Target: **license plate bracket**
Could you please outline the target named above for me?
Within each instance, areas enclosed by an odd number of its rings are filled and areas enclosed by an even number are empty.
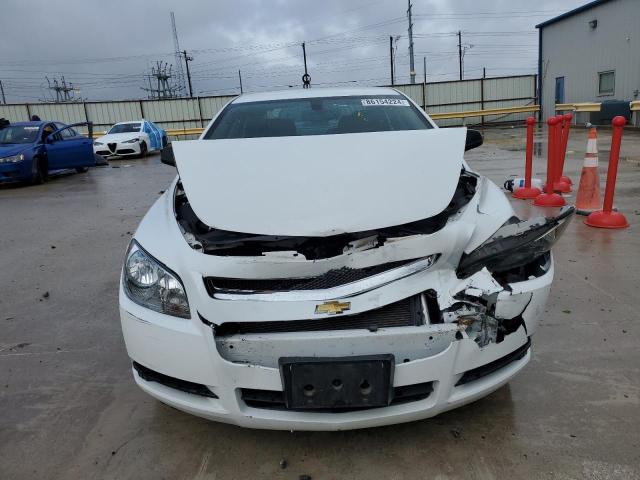
[[[345,409],[368,408],[388,406],[393,398],[393,378],[395,359],[392,354],[343,357],[281,357],[279,363],[283,383],[286,408],[297,409]]]

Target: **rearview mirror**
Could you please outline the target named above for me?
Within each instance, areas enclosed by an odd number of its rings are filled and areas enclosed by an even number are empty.
[[[467,151],[478,147],[483,144],[483,137],[481,133],[477,130],[467,129],[466,138],[465,151]]]
[[[175,158],[173,152],[172,145],[170,144],[161,149],[161,163],[163,163],[172,166],[176,167]]]

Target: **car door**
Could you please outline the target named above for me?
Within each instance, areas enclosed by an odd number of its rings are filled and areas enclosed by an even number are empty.
[[[71,126],[58,123],[54,125],[58,127],[54,132],[47,137],[45,145],[50,170],[83,167],[95,164],[91,139],[81,135]]]

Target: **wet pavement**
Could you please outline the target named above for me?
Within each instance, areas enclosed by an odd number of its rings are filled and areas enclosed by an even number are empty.
[[[93,169],[88,173],[61,176],[40,187],[0,187],[0,344],[0,479],[162,479],[297,479],[305,473],[314,479],[365,478],[405,479],[426,478],[443,479],[478,478],[621,479],[640,478],[640,332],[638,290],[640,283],[640,165],[640,133],[627,131],[624,140],[615,202],[632,226],[619,232],[585,227],[580,216],[575,219],[556,248],[556,278],[545,316],[534,339],[534,356],[529,366],[506,386],[478,402],[427,420],[383,428],[333,433],[258,431],[209,422],[169,408],[142,393],[134,384],[121,334],[117,310],[117,287],[121,261],[131,235],[145,211],[171,181],[175,170],[159,163],[159,157],[111,162],[111,167]],[[509,176],[520,176],[524,165],[524,132],[523,128],[486,130],[486,145],[467,154],[468,163],[501,185]],[[573,130],[565,169],[577,184],[587,139],[586,129]],[[610,134],[603,129],[598,136],[603,187]],[[521,215],[534,215],[528,202],[514,201]],[[544,177],[544,162],[536,157],[533,171]]]

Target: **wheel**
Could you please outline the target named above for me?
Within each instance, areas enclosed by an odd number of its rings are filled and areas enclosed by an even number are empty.
[[[147,152],[147,147],[146,142],[142,141],[140,144],[140,151],[139,158],[142,158],[146,156]]]
[[[77,167],[75,169],[77,173],[84,173],[88,172],[88,167]]]
[[[35,185],[42,184],[47,180],[48,174],[48,165],[46,159],[38,157],[35,157],[32,161],[32,173],[30,183]]]

